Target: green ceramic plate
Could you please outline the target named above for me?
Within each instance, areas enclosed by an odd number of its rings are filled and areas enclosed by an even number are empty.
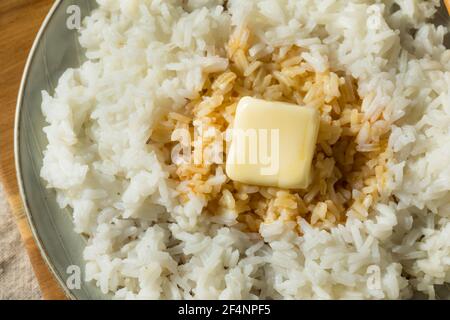
[[[15,129],[15,152],[17,173],[21,194],[32,231],[44,258],[53,273],[70,298],[79,299],[106,299],[110,297],[103,294],[93,284],[82,281],[80,289],[69,289],[67,282],[72,270],[69,266],[77,266],[83,271],[83,264],[82,253],[86,240],[74,232],[71,217],[67,210],[61,210],[56,203],[54,191],[47,189],[39,174],[42,164],[43,154],[47,141],[42,129],[45,123],[41,110],[41,90],[53,92],[59,78],[67,68],[80,66],[83,58],[83,51],[77,40],[77,31],[69,29],[66,23],[72,12],[69,7],[76,4],[81,10],[81,17],[88,15],[95,5],[93,0],[64,0],[55,2],[40,30],[30,53],[23,77],[18,99]],[[436,23],[448,25],[449,19],[447,13],[443,10],[437,19]],[[447,39],[448,47],[450,39]]]
[[[82,61],[83,52],[77,41],[77,30],[72,30],[68,28],[66,23],[72,12],[69,7],[76,4],[79,8],[82,16],[88,15],[93,8],[95,2],[91,0],[56,1],[46,18],[37,36],[29,56],[24,73],[18,99],[15,132],[15,145],[16,165],[19,184],[22,197],[32,231],[44,258],[53,273],[70,298],[79,299],[93,299],[108,298],[97,289],[94,284],[81,282],[81,288],[69,289],[66,282],[74,270],[68,266],[78,266],[83,272],[83,264],[82,253],[86,240],[74,232],[71,217],[67,210],[61,210],[56,203],[54,191],[47,189],[39,174],[42,164],[43,154],[47,141],[42,129],[45,124],[41,109],[41,90],[53,92],[59,78],[66,69],[72,67],[78,67]]]

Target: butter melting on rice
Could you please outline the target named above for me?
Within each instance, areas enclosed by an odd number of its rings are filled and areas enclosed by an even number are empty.
[[[349,215],[364,221],[372,208],[380,199],[386,178],[386,164],[391,154],[386,150],[390,127],[380,110],[369,118],[361,112],[361,100],[357,93],[356,81],[352,77],[331,72],[317,73],[301,57],[302,49],[296,46],[286,49],[277,49],[273,52],[253,53],[250,31],[245,27],[236,29],[230,38],[227,49],[230,65],[225,72],[212,74],[205,83],[200,95],[188,103],[183,114],[172,112],[154,131],[150,141],[159,143],[168,163],[169,150],[177,138],[174,134],[176,129],[185,129],[192,133],[201,125],[203,134],[193,141],[193,154],[190,162],[172,166],[171,178],[179,182],[177,189],[181,203],[187,203],[190,194],[202,197],[208,203],[204,212],[213,216],[216,221],[231,225],[235,224],[244,231],[258,232],[261,223],[271,223],[280,219],[284,221],[299,221],[305,218],[312,226],[327,229],[344,222]],[[319,135],[313,165],[313,181],[306,190],[293,190],[247,185],[228,179],[219,184],[211,185],[211,179],[226,172],[222,159],[226,159],[225,131],[232,126],[237,104],[240,98],[247,95],[272,101],[282,101],[311,106],[320,111],[321,119]],[[211,150],[222,150],[225,155],[217,160],[213,158]],[[216,137],[206,136],[209,129],[220,134]],[[300,224],[297,229],[301,233]]]

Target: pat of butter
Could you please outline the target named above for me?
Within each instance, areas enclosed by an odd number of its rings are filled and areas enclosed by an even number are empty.
[[[314,109],[282,102],[273,102],[247,97],[243,97],[238,104],[232,132],[232,138],[227,157],[226,172],[230,179],[247,184],[299,189],[308,187],[311,177],[311,166],[318,134],[320,121],[318,112]]]

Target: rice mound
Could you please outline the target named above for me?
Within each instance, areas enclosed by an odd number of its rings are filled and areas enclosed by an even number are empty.
[[[48,138],[41,173],[49,188],[55,189],[60,208],[72,208],[75,231],[89,238],[84,252],[86,281],[92,281],[104,292],[121,299],[403,299],[419,292],[431,298],[442,298],[440,291],[450,280],[450,74],[450,52],[443,44],[447,29],[430,23],[441,1],[411,2],[388,0],[381,2],[349,0],[318,1],[308,0],[189,0],[161,0],[131,1],[97,0],[99,7],[85,18],[79,38],[87,59],[78,69],[68,69],[60,78],[54,93],[43,92],[42,110],[48,125],[44,130]],[[228,180],[220,163],[201,166],[175,165],[169,160],[174,129],[185,126],[192,130],[199,121],[223,132],[232,122],[237,99],[247,94],[271,100],[282,100],[315,106],[321,113],[321,132],[314,161],[316,178],[308,190],[296,192],[236,184]]]

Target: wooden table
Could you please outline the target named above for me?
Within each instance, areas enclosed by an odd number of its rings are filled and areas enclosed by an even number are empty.
[[[44,299],[65,299],[65,295],[50,272],[42,258],[33,237],[24,213],[18,189],[15,171],[13,145],[13,128],[17,94],[24,67],[30,48],[42,22],[53,3],[51,0],[0,0],[0,109],[0,180],[4,185],[8,200],[13,212],[26,249],[42,291]]]

